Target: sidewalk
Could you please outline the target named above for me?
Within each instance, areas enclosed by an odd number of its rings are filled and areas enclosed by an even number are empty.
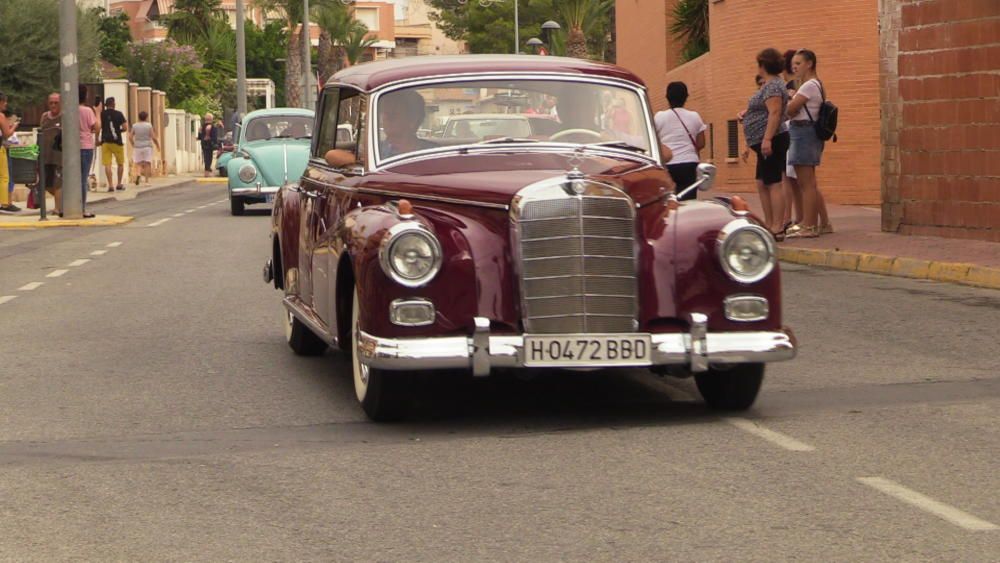
[[[31,229],[60,227],[91,226],[95,227],[119,225],[130,222],[133,218],[128,216],[98,214],[101,204],[111,201],[122,201],[134,199],[148,192],[180,185],[191,182],[203,180],[201,172],[191,172],[182,174],[152,178],[151,182],[137,187],[133,184],[126,186],[126,190],[117,192],[106,192],[107,188],[98,187],[98,191],[90,191],[87,195],[87,209],[95,212],[95,218],[74,220],[60,218],[52,213],[54,199],[48,195],[46,199],[47,221],[40,221],[40,211],[36,209],[26,209],[26,201],[15,201],[17,205],[22,208],[21,212],[10,215],[4,214],[0,215],[0,229]]]
[[[950,282],[996,289],[1000,289],[1000,243],[973,240],[903,235],[881,231],[881,210],[876,207],[837,205],[829,205],[828,210],[835,233],[811,239],[791,239],[779,244],[780,259],[788,262],[870,273]],[[760,212],[759,199],[756,194],[738,194],[748,202],[755,213]]]

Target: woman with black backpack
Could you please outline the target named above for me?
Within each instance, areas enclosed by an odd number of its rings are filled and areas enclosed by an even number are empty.
[[[794,96],[788,104],[787,113],[791,119],[789,123],[790,143],[788,154],[788,164],[794,168],[802,198],[803,215],[801,223],[788,229],[786,237],[791,238],[814,238],[823,233],[833,233],[832,227],[827,219],[824,224],[819,224],[821,200],[818,190],[816,176],[816,168],[820,162],[825,143],[818,135],[816,124],[825,100],[825,93],[816,73],[817,60],[815,53],[807,49],[799,49],[792,58],[792,67],[799,87]]]

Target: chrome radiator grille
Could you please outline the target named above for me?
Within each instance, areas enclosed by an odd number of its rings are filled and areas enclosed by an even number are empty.
[[[518,235],[524,328],[527,333],[601,333],[634,331],[637,307],[635,270],[634,215],[631,200],[623,194],[616,197],[577,196],[560,193],[553,199],[527,200],[521,206],[516,221]]]

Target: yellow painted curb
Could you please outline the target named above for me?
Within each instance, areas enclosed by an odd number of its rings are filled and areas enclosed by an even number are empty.
[[[890,273],[895,276],[922,279],[926,279],[930,268],[931,262],[926,260],[899,257],[894,259],[892,268]]]
[[[822,266],[843,270],[954,283],[1000,290],[1000,269],[962,263],[941,262],[902,257],[894,257],[863,253],[790,247],[779,247],[779,258],[784,261],[803,265]]]
[[[856,271],[884,275],[891,275],[894,258],[885,256],[869,254],[862,254]]]
[[[31,216],[0,219],[0,229],[25,230],[48,228],[73,227],[102,227],[122,225],[133,221],[134,217],[128,216],[106,215],[99,215],[93,218],[85,219],[64,219],[56,217],[41,222],[37,216]]]
[[[969,269],[965,283],[976,286],[996,289],[1000,289],[1000,269],[996,269],[973,265]]]
[[[200,177],[195,179],[196,182],[201,183],[228,183],[228,178],[222,177]]]

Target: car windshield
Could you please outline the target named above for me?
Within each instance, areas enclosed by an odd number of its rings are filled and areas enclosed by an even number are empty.
[[[380,158],[385,159],[417,151],[468,144],[513,141],[566,143],[609,146],[651,155],[654,139],[644,101],[636,90],[610,84],[552,79],[518,79],[514,80],[480,80],[415,86],[392,91],[380,96],[376,109]]]
[[[309,116],[296,116],[274,115],[256,117],[245,124],[245,133],[244,142],[249,142],[280,138],[309,138],[312,133],[313,118]]]

